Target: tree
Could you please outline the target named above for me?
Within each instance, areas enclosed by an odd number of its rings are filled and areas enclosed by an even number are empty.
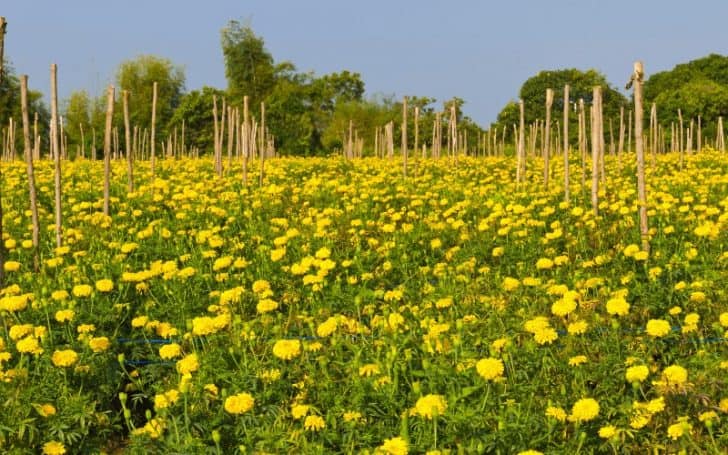
[[[621,106],[629,106],[628,99],[609,84],[604,75],[593,69],[583,71],[574,68],[557,70],[542,71],[524,82],[519,92],[519,96],[524,102],[526,124],[545,118],[545,99],[546,89],[551,88],[555,93],[553,105],[553,109],[560,110],[563,106],[563,88],[567,83],[570,87],[570,100],[573,104],[582,98],[588,106],[591,102],[593,86],[601,86],[603,95],[603,114],[605,119],[618,118]],[[512,129],[512,125],[518,123],[518,105],[511,100],[503,109],[498,117],[498,121],[495,126],[501,130],[505,126],[508,130]],[[572,116],[569,131],[573,141],[578,133],[576,126],[577,118]]]
[[[93,105],[93,101],[86,90],[73,91],[64,104],[65,131],[68,137],[69,144],[76,144],[81,145],[81,128],[83,128],[84,149],[89,157],[92,132],[91,116]]]
[[[214,142],[213,133],[214,129],[213,124],[213,97],[217,96],[219,101],[225,97],[225,92],[221,90],[207,86],[199,90],[194,90],[183,96],[180,104],[174,113],[168,125],[168,131],[176,127],[179,129],[180,135],[183,119],[185,123],[185,141],[187,147],[195,147],[199,149],[200,153],[212,152]]]
[[[249,25],[244,25],[232,19],[221,31],[221,41],[225,64],[225,72],[228,83],[228,90],[232,103],[241,104],[244,96],[249,96],[251,106],[258,106],[272,91],[276,82],[276,69],[273,58],[265,47],[263,39],[257,36]],[[285,71],[286,67],[277,69]]]
[[[183,68],[175,65],[168,59],[151,55],[143,55],[133,59],[122,62],[118,68],[116,76],[119,92],[126,90],[130,92],[129,112],[131,125],[146,129],[151,123],[153,83],[158,82],[158,91],[156,119],[158,127],[158,138],[163,138],[167,133],[166,126],[180,103],[184,91],[185,77]],[[120,112],[120,108],[114,110]]]
[[[3,75],[0,79],[0,130],[7,127],[11,117],[18,126],[18,132],[21,132],[21,113],[20,90],[20,82],[11,65],[6,61],[3,67]],[[37,113],[38,119],[39,134],[41,138],[41,150],[47,150],[47,129],[50,122],[50,114],[48,109],[42,100],[42,93],[31,89],[28,94],[29,114],[31,123]],[[23,150],[22,139],[22,134],[16,134],[16,150]]]
[[[724,119],[728,116],[728,57],[715,54],[710,55],[685,63],[676,65],[672,70],[655,73],[644,83],[644,93],[646,102],[650,104],[654,101],[657,105],[659,122],[669,131],[670,122],[678,122],[678,108],[682,113],[683,117],[689,123],[690,119],[696,119],[699,114],[702,118],[702,133],[708,137],[715,137],[718,117],[723,115]]]

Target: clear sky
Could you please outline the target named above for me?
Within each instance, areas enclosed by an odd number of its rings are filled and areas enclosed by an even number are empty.
[[[31,87],[49,93],[49,63],[59,64],[59,91],[62,98],[78,88],[97,96],[112,79],[119,62],[143,54],[161,55],[186,68],[187,90],[207,85],[226,87],[219,31],[231,19],[249,20],[257,35],[262,36],[276,61],[291,60],[300,71],[322,74],[345,69],[361,73],[369,94],[434,96],[439,102],[457,96],[466,100],[465,113],[484,125],[494,120],[505,102],[517,98],[521,83],[541,70],[574,67],[581,69],[594,68],[604,73],[612,84],[623,89],[635,59],[643,59],[647,75],[711,53],[728,54],[728,1],[565,0],[493,1],[337,0],[202,0],[125,0],[114,2],[99,0],[1,0],[0,14],[7,18],[6,56],[19,74],[29,74]]]

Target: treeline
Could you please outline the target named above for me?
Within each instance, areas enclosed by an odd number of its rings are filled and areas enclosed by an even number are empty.
[[[266,134],[273,138],[277,155],[320,155],[343,150],[348,146],[350,128],[365,154],[372,154],[378,132],[391,122],[393,137],[400,138],[402,101],[391,96],[381,95],[365,97],[365,84],[360,74],[346,70],[320,76],[298,71],[292,62],[276,62],[262,39],[248,26],[232,20],[221,31],[221,44],[228,86],[224,89],[206,86],[198,90],[186,91],[184,69],[170,60],[159,56],[143,55],[120,64],[114,76],[117,98],[113,123],[114,151],[123,149],[121,93],[128,90],[130,119],[136,151],[149,146],[152,106],[152,88],[155,81],[158,86],[156,109],[156,139],[164,154],[165,146],[201,154],[212,154],[214,148],[213,101],[242,110],[243,97],[248,96],[252,121],[260,121],[260,105],[264,102]],[[85,90],[77,90],[61,103],[63,134],[61,145],[63,155],[70,158],[81,155],[90,158],[101,156],[106,108],[105,93],[93,94]],[[466,138],[470,148],[474,150],[482,130],[462,112],[463,99],[455,98],[444,101],[438,109],[436,99],[423,96],[408,96],[409,107],[418,108],[420,125],[419,143],[432,147],[432,128],[438,111],[447,119],[454,104],[462,143]],[[0,89],[0,124],[12,135],[11,117],[16,124],[20,116],[18,79],[12,70]],[[39,113],[42,136],[47,143],[49,118],[48,109],[42,102],[40,92],[31,92],[31,111]],[[414,141],[414,117],[410,116],[407,134]],[[12,138],[19,146],[20,137]]]

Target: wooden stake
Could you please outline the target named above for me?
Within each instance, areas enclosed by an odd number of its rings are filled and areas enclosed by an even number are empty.
[[[123,89],[122,94],[123,109],[125,133],[125,151],[127,163],[128,192],[130,193],[134,191],[133,166],[133,156],[131,138],[130,122],[128,104],[128,98],[129,92]]]
[[[635,135],[637,162],[637,179],[639,206],[640,232],[642,241],[642,249],[649,252],[650,246],[649,241],[646,188],[643,138],[642,131],[643,102],[642,95],[642,88],[644,71],[642,62],[638,61],[634,63],[634,68],[631,82],[634,88],[635,118]]]
[[[109,216],[110,194],[110,167],[112,148],[112,126],[114,107],[115,90],[113,85],[109,85],[107,92],[107,103],[106,118],[104,140],[104,186],[103,190],[104,194],[103,209],[104,215]]]
[[[5,253],[3,230],[3,220],[2,191],[6,185],[0,183],[0,287],[4,287],[4,268],[6,251]],[[2,83],[4,76],[4,39],[7,25],[5,17],[0,16],[0,83]],[[0,168],[0,182],[3,178],[1,167]]]
[[[599,171],[599,164],[601,140],[599,138],[599,117],[598,113],[599,105],[599,100],[601,96],[601,87],[595,86],[593,89],[593,97],[591,121],[592,145],[591,143],[592,157],[592,181],[591,198],[593,213],[596,218],[598,215],[598,207]]]
[[[407,131],[407,98],[406,95],[403,99],[402,110],[402,116],[401,139],[401,151],[403,159],[403,177],[407,178],[407,160],[408,156]]]
[[[563,149],[564,171],[564,199],[566,203],[570,202],[569,161],[569,90],[570,88],[568,84],[564,86],[563,105]]]
[[[259,184],[262,188],[264,177],[265,150],[265,147],[261,145],[260,150],[260,167]],[[260,136],[265,140],[265,105],[262,101],[260,106],[261,116],[261,123],[260,132],[261,132]]]
[[[39,223],[37,203],[37,196],[35,184],[33,160],[32,155],[28,109],[28,76],[24,75],[20,77],[21,87],[21,95],[22,117],[24,145],[24,153],[27,169],[32,227],[32,241],[34,252],[34,271],[38,272],[40,263],[39,252]]]
[[[51,68],[51,148],[54,159],[55,167],[54,179],[55,197],[55,215],[56,247],[62,246],[62,229],[61,184],[61,161],[59,144],[58,119],[57,77],[57,65],[52,63]]]
[[[519,131],[517,153],[517,159],[516,180],[518,186],[524,180],[525,168],[525,117],[524,102],[522,98],[519,102]]]
[[[544,131],[543,164],[544,164],[543,175],[544,188],[548,191],[549,177],[550,139],[551,132],[550,128],[551,124],[551,110],[554,93],[550,88],[546,90],[546,100],[545,104],[546,112],[546,117]]]

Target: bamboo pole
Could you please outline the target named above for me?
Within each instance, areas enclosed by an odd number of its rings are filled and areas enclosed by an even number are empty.
[[[544,165],[543,172],[543,178],[544,188],[548,191],[549,177],[550,172],[549,165],[550,154],[551,116],[551,109],[553,102],[554,93],[552,89],[548,88],[546,91],[546,99],[545,103],[546,115],[544,130],[543,165]]]
[[[564,87],[563,104],[563,149],[564,171],[564,199],[566,203],[570,202],[569,161],[569,91],[570,87],[567,83]]]
[[[697,136],[697,151],[698,153],[702,152],[702,132],[701,115],[698,115],[697,124],[698,131]]]
[[[592,142],[591,146],[592,156],[592,179],[591,198],[593,213],[596,218],[598,215],[599,166],[600,148],[601,142],[598,136],[599,134],[599,116],[597,111],[599,108],[599,99],[601,96],[601,87],[595,86],[593,89],[593,96],[591,122],[591,126]]]
[[[0,287],[4,287],[4,273],[5,255],[6,255],[4,243],[3,219],[2,190],[5,186],[4,184],[0,184]],[[0,16],[0,82],[1,84],[4,78],[4,38],[5,36],[7,23],[5,17]],[[3,174],[0,166],[0,183],[2,180]]]
[[[620,115],[619,138],[617,152],[618,167],[621,172],[621,156],[623,152],[624,142],[625,129],[624,118],[624,108],[623,105],[620,109]]]
[[[130,122],[128,104],[128,98],[129,92],[123,89],[122,94],[123,110],[125,133],[125,150],[127,162],[128,193],[134,192],[133,166],[133,156],[131,140]]]
[[[524,102],[522,98],[519,102],[519,131],[517,153],[517,161],[516,180],[518,186],[523,181],[525,172],[525,117]]]
[[[227,143],[227,147],[228,163],[226,172],[229,172],[232,168],[232,157],[234,136],[235,130],[234,125],[235,125],[232,106],[228,105],[227,110],[228,134]]]
[[[635,135],[637,162],[637,179],[639,206],[640,232],[642,243],[642,249],[649,252],[650,247],[649,240],[647,209],[646,187],[645,174],[644,151],[642,132],[642,122],[643,108],[642,89],[644,69],[641,61],[635,62],[631,82],[634,88],[635,118]]]
[[[56,246],[60,247],[62,243],[61,181],[61,159],[59,146],[58,127],[58,108],[57,85],[57,66],[55,63],[51,65],[51,148],[54,160],[55,215]]]
[[[156,158],[155,154],[156,134],[156,111],[157,97],[158,83],[154,81],[153,86],[152,111],[151,129],[150,140],[150,153],[152,180],[152,187],[153,187],[156,174],[155,164]]]
[[[407,131],[407,96],[403,97],[402,112],[401,142],[401,150],[403,161],[403,177],[407,178],[407,160],[408,156]]]
[[[682,171],[683,168],[683,160],[684,144],[683,137],[684,139],[683,119],[681,109],[678,109],[678,121],[679,135],[678,140],[679,162],[679,166]]]
[[[261,146],[259,151],[260,155],[260,167],[259,184],[262,188],[264,177],[265,153],[265,147]],[[265,105],[262,101],[260,107],[261,116],[260,133],[260,137],[263,138],[263,142],[265,139]]]
[[[107,103],[106,118],[104,140],[104,184],[103,191],[104,195],[103,208],[104,215],[109,216],[110,208],[110,166],[112,150],[112,125],[114,110],[114,106],[115,90],[113,85],[109,85],[107,92]]]
[[[34,141],[33,152],[33,157],[36,161],[40,159],[40,137],[38,133],[38,120],[39,118],[37,110],[34,114],[33,137]]]
[[[724,129],[723,128],[723,117],[719,115],[718,122],[717,134],[716,143],[716,147],[719,151],[724,152],[725,150]]]
[[[30,130],[28,110],[28,76],[24,75],[20,77],[21,87],[21,101],[24,147],[24,154],[26,163],[29,189],[29,195],[32,225],[32,238],[34,261],[34,271],[38,272],[40,263],[39,252],[39,222],[37,202],[37,196],[35,184],[33,160],[31,147]]]

